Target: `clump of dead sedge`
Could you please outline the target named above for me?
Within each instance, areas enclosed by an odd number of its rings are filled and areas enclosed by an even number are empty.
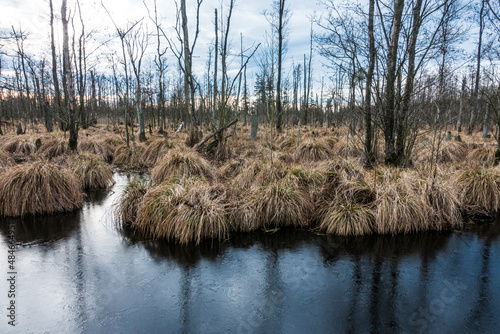
[[[81,152],[87,152],[96,155],[100,159],[110,164],[113,160],[115,152],[115,146],[113,145],[113,141],[105,136],[103,139],[83,138],[78,144],[78,150]]]
[[[454,180],[459,190],[459,197],[463,205],[470,210],[480,213],[490,214],[500,209],[500,171],[496,168],[479,169],[477,168],[468,168],[458,172],[454,177]]]
[[[144,235],[157,239],[166,239],[175,241],[181,244],[187,244],[193,242],[199,244],[203,239],[212,238],[222,240],[228,235],[228,224],[226,208],[227,202],[226,190],[221,185],[211,185],[204,181],[190,178],[188,179],[174,179],[169,182],[164,183],[152,189],[145,194],[142,202],[139,207],[137,220],[131,225]]]
[[[58,212],[72,211],[81,207],[83,203],[83,195],[80,189],[80,185],[76,177],[68,170],[56,165],[43,161],[33,163],[28,163],[8,168],[5,172],[0,174],[0,215],[5,216],[20,216],[40,214],[50,214]]]
[[[142,154],[142,159],[147,165],[152,166],[156,165],[165,155],[168,151],[174,147],[171,141],[165,138],[158,138],[160,139],[155,139],[151,141]]]
[[[309,219],[312,209],[312,205],[308,194],[299,187],[297,177],[290,175],[281,180],[272,181],[257,188],[249,199],[251,207],[255,210],[256,220],[260,226],[271,227],[286,227],[290,226],[297,227],[301,227],[308,226],[310,219]]]
[[[133,169],[143,169],[147,167],[142,158],[143,145],[139,144],[132,143],[129,148],[125,145],[121,145],[117,147],[114,153],[114,158],[113,163],[117,166],[122,168]]]
[[[495,147],[481,146],[471,151],[467,156],[465,160],[466,160],[468,166],[474,168],[486,168],[493,167],[496,161],[495,156]]]
[[[207,160],[198,153],[193,150],[184,150],[176,149],[174,150],[170,150],[162,160],[156,165],[152,171],[151,178],[156,183],[166,182],[175,176],[180,177],[189,177],[193,176],[205,178],[209,181],[213,179],[214,175],[211,167]]]
[[[70,168],[80,181],[82,189],[90,189],[105,188],[113,183],[113,172],[111,167],[100,159],[95,155],[90,153],[83,153],[81,154],[76,154],[70,157],[67,162]]]
[[[135,178],[127,184],[124,190],[122,195],[119,200],[115,205],[114,214],[120,224],[124,227],[129,225],[135,222],[137,217],[137,213],[142,200],[148,189],[147,183],[143,180]]]

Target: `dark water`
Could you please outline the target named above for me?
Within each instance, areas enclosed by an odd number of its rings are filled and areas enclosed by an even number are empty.
[[[0,333],[249,333],[428,333],[498,333],[500,329],[500,222],[454,233],[428,233],[411,236],[347,238],[318,236],[308,231],[279,231],[274,234],[235,235],[223,244],[208,242],[198,247],[180,247],[168,243],[139,240],[117,230],[110,219],[111,205],[126,181],[124,176],[114,175],[118,183],[108,192],[92,195],[91,201],[79,212],[48,217],[20,220],[0,219],[0,260],[2,270],[0,288],[1,319]],[[15,224],[18,247],[16,254],[16,328],[7,325],[7,246],[8,224]]]

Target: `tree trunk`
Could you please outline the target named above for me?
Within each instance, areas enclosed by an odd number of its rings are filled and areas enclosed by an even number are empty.
[[[74,152],[77,148],[78,140],[78,133],[77,118],[75,114],[74,95],[74,84],[72,78],[70,55],[69,48],[68,26],[67,9],[67,0],[62,0],[61,13],[61,17],[63,29],[63,81],[65,100],[65,105],[69,118],[68,122],[69,134],[69,149]]]
[[[384,125],[385,147],[385,164],[395,164],[397,159],[395,151],[395,140],[394,136],[395,116],[395,86],[396,80],[397,58],[398,45],[401,26],[402,15],[404,7],[404,0],[395,0],[394,7],[394,14],[390,39],[388,47],[387,68],[387,77],[384,104],[384,116],[383,121]]]
[[[374,14],[375,0],[370,0],[369,7],[368,29],[369,43],[369,66],[366,78],[365,103],[365,164],[369,166],[374,162],[374,157],[372,147],[372,132],[371,99],[371,88],[376,58],[376,54],[374,34]],[[328,119],[327,124],[328,126]]]
[[[217,82],[218,62],[218,20],[217,9],[215,9],[215,22],[214,20],[215,28],[215,35],[214,68],[214,72],[213,95],[213,104],[212,117],[213,129],[215,132],[218,128],[216,111],[218,110],[217,100],[218,92]]]
[[[254,142],[257,138],[258,125],[259,121],[258,116],[258,111],[256,110],[255,109],[251,116],[251,140],[254,140]]]
[[[473,94],[473,101],[468,131],[468,134],[471,135],[473,131],[475,124],[475,120],[478,107],[478,99],[480,76],[480,72],[482,52],[482,38],[484,30],[484,18],[485,0],[482,0],[481,3],[480,15],[479,28],[478,45],[476,63],[476,69],[475,82]]]
[[[67,125],[67,117],[64,109],[62,105],[61,96],[57,71],[57,59],[55,43],[54,28],[54,22],[53,5],[52,0],[49,0],[50,10],[51,41],[52,65],[52,75],[54,87],[55,100],[56,112],[58,115],[59,121],[59,125],[61,130],[66,131]]]
[[[409,42],[408,55],[408,64],[407,75],[404,94],[402,100],[400,111],[398,118],[396,150],[396,164],[399,165],[404,164],[410,152],[406,152],[406,144],[410,129],[408,129],[408,118],[411,98],[413,91],[415,72],[415,61],[417,40],[421,23],[421,9],[423,0],[417,0],[413,9],[413,24]]]
[[[458,116],[456,128],[458,133],[460,133],[462,130],[462,123],[464,104],[465,95],[466,83],[466,76],[464,76],[462,82],[461,94],[460,99],[459,113]]]
[[[282,64],[283,42],[283,19],[285,3],[285,0],[279,0],[279,14],[278,37],[278,65],[277,82],[277,86],[276,90],[277,94],[277,117],[276,128],[279,133],[283,132],[282,131],[282,112],[281,89]]]

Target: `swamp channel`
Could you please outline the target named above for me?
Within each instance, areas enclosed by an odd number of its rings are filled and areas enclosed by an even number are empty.
[[[411,235],[387,236],[343,237],[318,235],[308,230],[280,230],[274,233],[234,234],[225,242],[206,241],[197,246],[180,246],[172,242],[143,240],[117,228],[112,216],[113,205],[128,180],[124,174],[115,174],[116,184],[107,190],[90,194],[84,208],[72,213],[17,219],[0,218],[0,258],[2,263],[1,298],[2,319],[0,333],[378,333],[498,333],[500,325],[500,220],[477,225],[467,225],[463,231],[422,233]],[[7,309],[9,284],[7,274],[9,227],[15,228],[16,255],[16,327],[8,325]]]

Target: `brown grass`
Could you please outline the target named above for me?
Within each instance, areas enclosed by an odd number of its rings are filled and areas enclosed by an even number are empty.
[[[467,168],[467,169],[460,171],[454,176],[453,180],[458,187],[458,192],[462,205],[471,210],[481,213],[491,214],[500,208],[500,172],[497,168],[479,169]]]
[[[297,147],[297,138],[295,137],[281,137],[277,142],[279,146],[280,150],[288,152],[293,152]]]
[[[430,226],[428,219],[430,208],[425,198],[418,190],[422,188],[423,182],[416,173],[410,173],[399,170],[388,168],[384,168],[377,177],[377,181],[376,218],[376,231],[380,234],[396,234],[401,233],[406,234],[429,230]]]
[[[2,149],[0,149],[0,169],[7,167],[13,166],[15,163],[11,156],[5,151]]]
[[[124,168],[133,169],[143,169],[147,167],[147,166],[142,159],[142,152],[144,148],[141,144],[132,143],[129,147],[122,145],[117,147],[114,153],[114,158],[113,162],[116,166]]]
[[[296,160],[299,162],[306,162],[326,160],[331,158],[332,153],[328,145],[324,140],[318,139],[307,139],[302,142],[296,150]]]
[[[372,234],[374,230],[375,216],[372,208],[367,205],[346,201],[336,201],[331,205],[323,218],[319,227],[328,234],[333,234],[343,236],[359,236]]]
[[[227,198],[225,189],[219,185],[211,186],[207,182],[194,180],[182,181],[163,184],[147,192],[139,209],[137,222],[132,225],[146,235],[158,239],[174,240],[182,244],[187,244],[191,242],[198,244],[204,239],[209,238],[223,239],[227,236],[228,228],[226,209]]]
[[[69,171],[53,164],[42,161],[35,163],[28,163],[21,165],[8,168],[4,173],[0,174],[0,215],[5,216],[21,216],[39,214],[50,214],[58,212],[71,211],[80,208],[83,203],[83,195],[80,189],[79,183],[75,176]]]
[[[438,157],[437,162],[443,164],[455,164],[462,163],[466,157],[469,150],[468,145],[462,142],[454,141],[446,141],[441,143]],[[413,161],[417,164],[428,164],[431,160],[432,146],[430,141],[422,139],[415,147],[413,157],[414,155]]]
[[[364,155],[364,150],[362,144],[358,138],[351,136],[349,138],[349,142],[345,136],[342,136],[334,145],[332,152],[333,155],[345,158],[362,158]]]
[[[287,177],[260,187],[253,193],[250,199],[251,204],[255,211],[257,216],[257,220],[260,225],[280,227],[290,226],[299,227],[303,227],[308,225],[312,207],[308,194],[299,188],[296,177],[291,176]]]
[[[37,148],[35,144],[35,140],[34,138],[24,135],[22,136],[18,136],[7,140],[3,146],[4,150],[16,156],[21,156],[25,157],[37,152]]]
[[[112,162],[114,157],[116,144],[115,146],[112,141],[106,135],[104,139],[99,139],[95,140],[91,138],[84,138],[79,142],[78,147],[79,152],[87,152],[96,155],[100,159],[108,163]]]
[[[460,210],[461,202],[457,193],[450,183],[438,178],[435,182],[425,187],[425,195],[432,209],[429,213],[429,222],[431,225],[431,229],[436,230],[455,229],[459,229],[463,227],[463,221]]]
[[[167,139],[161,138],[159,139],[155,139],[151,141],[142,154],[142,158],[145,163],[150,166],[156,165],[165,155],[168,151],[175,146]]]
[[[231,159],[227,161],[219,168],[219,175],[221,179],[230,181],[230,180],[234,179],[234,177],[240,173],[244,165],[244,161],[241,159]]]
[[[493,167],[495,163],[495,152],[496,148],[492,146],[480,146],[469,153],[465,159],[469,167],[476,168],[486,168]]]
[[[42,141],[42,145],[39,150],[40,154],[44,157],[48,159],[52,159],[63,155],[67,153],[69,149],[68,146],[68,139],[60,137],[52,137]]]
[[[214,178],[214,174],[210,165],[201,155],[193,150],[189,149],[180,150],[179,148],[168,152],[166,156],[156,165],[152,171],[151,178],[154,182],[160,183],[169,181],[173,176],[182,177],[186,177],[197,176],[206,179],[210,181]]]
[[[80,181],[82,189],[90,189],[105,188],[114,183],[112,168],[95,155],[90,153],[83,153],[81,154],[76,154],[70,157],[67,162],[70,168]]]
[[[138,210],[144,196],[148,190],[147,183],[137,178],[135,178],[127,184],[124,190],[122,195],[119,200],[115,205],[114,213],[119,223],[124,226],[134,223],[136,221],[137,215]]]
[[[289,174],[290,170],[285,164],[278,162],[273,162],[272,166],[270,162],[256,159],[251,162],[235,177],[234,182],[240,189],[247,189],[253,186],[256,187],[279,181]]]

